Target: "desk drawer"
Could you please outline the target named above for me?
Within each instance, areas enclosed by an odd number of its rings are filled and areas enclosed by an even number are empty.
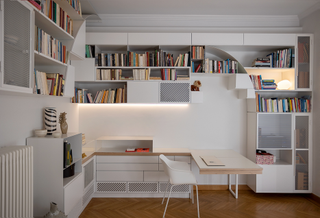
[[[117,171],[121,171],[140,170],[158,170],[158,165],[157,163],[153,164],[154,163],[144,164],[140,164],[130,163],[132,164],[127,163],[121,164],[123,163],[115,163],[117,164],[111,163],[97,163],[97,170],[102,170]]]
[[[155,181],[159,181],[163,182],[163,181],[167,182],[169,178],[165,173],[166,172],[161,172],[157,171],[159,172],[144,172],[144,181],[147,182]]]
[[[97,182],[102,181],[119,181],[117,182],[126,181],[143,181],[143,171],[133,171],[135,172],[129,171],[97,171]]]
[[[97,156],[97,163],[158,163],[158,156]]]
[[[189,163],[190,165],[191,161],[191,156],[175,156],[175,161],[179,161]]]

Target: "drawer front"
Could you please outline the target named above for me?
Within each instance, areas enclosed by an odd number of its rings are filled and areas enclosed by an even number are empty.
[[[175,161],[179,161],[189,163],[190,165],[191,161],[191,157],[189,156],[175,156]]]
[[[267,46],[265,45],[278,46],[294,46],[296,43],[296,35],[294,34],[269,34],[249,33],[245,33],[244,36],[244,45],[262,45]]]
[[[82,172],[80,176],[79,176],[67,186],[64,189],[64,213],[67,215],[71,212],[73,208],[76,204],[78,202],[82,199],[83,194],[84,180]]]
[[[98,163],[97,166],[97,170],[112,170],[116,171],[119,170],[123,171],[134,170],[158,170],[158,164],[124,164],[118,163],[120,164]]]
[[[144,180],[145,182],[158,181],[163,181],[167,182],[169,179],[169,177],[163,172],[159,172],[159,171],[157,172],[144,172]]]
[[[143,181],[143,171],[139,172],[135,171],[136,172],[126,171],[97,171],[97,182],[104,181],[119,181],[117,182],[126,181]]]
[[[97,156],[97,163],[158,163],[158,156]]]

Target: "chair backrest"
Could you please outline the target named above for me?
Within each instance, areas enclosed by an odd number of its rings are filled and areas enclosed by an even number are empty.
[[[167,176],[170,177],[169,171],[168,167],[169,169],[169,164],[170,160],[164,155],[162,153],[159,157],[161,161],[164,166],[164,170]]]

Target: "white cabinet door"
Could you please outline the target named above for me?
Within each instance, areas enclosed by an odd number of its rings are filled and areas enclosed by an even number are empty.
[[[93,45],[127,45],[127,33],[97,33],[89,32],[87,33],[86,34],[86,44]]]
[[[128,33],[128,45],[191,45],[191,33]]]
[[[296,42],[296,35],[294,34],[255,34],[257,33],[250,34],[245,33],[244,36],[244,45],[252,45],[271,46],[295,46]]]
[[[97,182],[103,181],[118,182],[124,181],[125,182],[134,182],[143,181],[143,171],[97,171]]]
[[[75,68],[75,81],[94,81],[95,79],[95,59],[93,58],[86,58],[83,60],[75,60],[71,61],[72,66],[76,67]]]
[[[257,192],[272,192],[274,193],[279,192],[277,193],[293,192],[294,188],[294,184],[295,178],[293,174],[293,166],[291,165],[260,165],[263,169],[263,173],[258,175],[257,176]]]
[[[192,45],[243,45],[243,33],[192,33]]]
[[[159,101],[159,83],[157,82],[142,82],[130,81],[126,84],[128,84],[127,101],[127,103],[158,103]]]
[[[81,199],[83,195],[84,180],[82,172],[78,177],[64,188],[64,213],[67,215],[71,212],[76,203],[78,203]]]

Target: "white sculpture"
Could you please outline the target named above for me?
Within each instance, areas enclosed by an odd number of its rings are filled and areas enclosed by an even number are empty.
[[[52,202],[50,204],[50,212],[49,212],[43,217],[46,218],[67,218],[67,217],[63,212],[59,211],[56,203]]]

